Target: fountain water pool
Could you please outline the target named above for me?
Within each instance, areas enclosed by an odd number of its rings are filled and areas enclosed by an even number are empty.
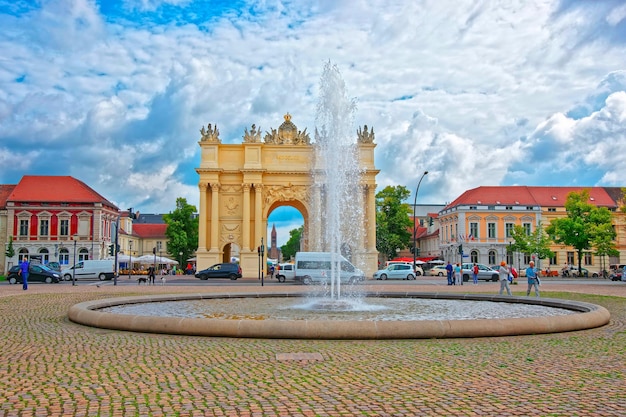
[[[138,314],[122,314],[107,312],[103,309],[124,305],[133,305],[188,300],[225,300],[229,302],[244,302],[250,305],[260,305],[263,299],[280,298],[282,304],[295,303],[305,304],[310,299],[289,293],[237,294],[185,294],[118,298],[90,301],[72,306],[68,314],[71,321],[95,327],[141,332],[226,337],[317,339],[399,339],[502,336],[561,332],[593,328],[608,324],[611,315],[605,308],[591,304],[565,300],[473,294],[405,293],[364,293],[364,297],[376,297],[375,304],[386,298],[399,299],[452,300],[485,302],[490,301],[499,304],[498,310],[505,311],[509,303],[524,304],[539,310],[538,306],[550,307],[566,310],[562,314],[525,317],[474,318],[466,319],[423,319],[397,320],[361,319],[365,314],[361,312],[352,317],[343,316],[331,321],[332,312],[303,317],[271,318],[256,314],[238,314],[228,318],[169,317]]]

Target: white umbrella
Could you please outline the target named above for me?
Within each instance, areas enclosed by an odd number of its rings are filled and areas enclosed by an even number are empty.
[[[178,264],[178,262],[174,260],[165,257],[146,254],[136,258],[133,258],[133,262],[135,262],[146,265],[150,265],[155,263],[158,264],[165,264],[169,265],[174,264]]]
[[[444,264],[444,261],[440,260],[432,260],[427,263],[436,264]]]
[[[426,262],[420,260],[416,260],[415,263],[417,265],[425,264]]]

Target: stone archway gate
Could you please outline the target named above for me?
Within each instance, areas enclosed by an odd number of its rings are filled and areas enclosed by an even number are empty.
[[[267,219],[272,210],[284,204],[298,209],[304,218],[304,245],[303,251],[320,251],[324,248],[314,247],[314,234],[319,232],[309,227],[312,200],[319,197],[319,191],[312,184],[312,171],[314,167],[314,148],[306,131],[299,131],[291,121],[291,116],[286,113],[284,123],[277,129],[272,129],[261,139],[261,131],[253,124],[250,131],[245,129],[242,144],[222,144],[219,135],[219,130],[210,124],[200,130],[201,165],[195,170],[199,175],[199,241],[196,255],[198,271],[218,262],[228,262],[232,248],[238,247],[241,266],[245,277],[257,276],[260,262],[257,249],[261,244],[261,238],[267,248]],[[366,127],[357,130],[360,165],[363,173],[359,186],[363,194],[364,236],[354,253],[353,262],[370,277],[377,268],[378,254],[376,249],[375,178],[378,172],[374,165],[374,132]]]

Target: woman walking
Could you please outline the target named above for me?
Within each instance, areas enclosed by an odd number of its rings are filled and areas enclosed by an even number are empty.
[[[509,284],[509,278],[510,270],[507,266],[506,262],[502,261],[500,265],[499,274],[500,287],[499,294],[502,295],[504,290],[505,288],[506,290],[508,295],[512,295]]]

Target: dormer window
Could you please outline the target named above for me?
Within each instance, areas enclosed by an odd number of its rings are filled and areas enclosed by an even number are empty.
[[[506,210],[511,210],[514,208],[511,206],[506,206]]]

